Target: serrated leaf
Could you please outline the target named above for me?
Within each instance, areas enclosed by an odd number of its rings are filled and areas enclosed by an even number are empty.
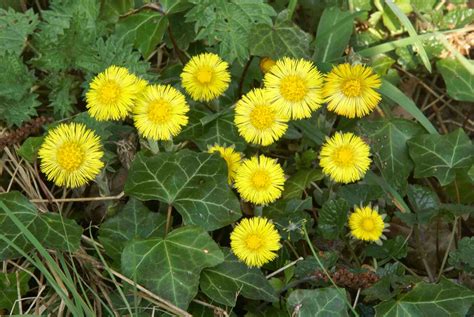
[[[41,243],[45,248],[49,248],[72,252],[79,248],[81,236],[83,229],[72,220],[62,218],[58,213],[51,213],[39,214],[34,205],[25,197],[19,192],[14,191],[0,194],[0,201],[15,214],[15,215],[33,234]],[[24,251],[29,252],[35,248],[8,216],[2,208],[0,211],[0,231],[5,238],[12,241]],[[3,239],[0,243],[0,260],[10,259],[19,257],[20,253],[6,243]]]
[[[164,237],[165,231],[166,217],[162,214],[152,212],[141,202],[133,198],[131,198],[118,214],[113,217],[106,220],[99,228],[99,240],[104,247],[107,255],[115,260],[120,260],[123,249],[128,241],[135,239],[146,239],[152,237]]]
[[[185,226],[171,232],[165,239],[159,238],[149,238],[145,240],[133,240],[124,249],[122,255],[122,272],[161,297],[185,310],[198,291],[199,277],[202,269],[223,263],[224,257],[218,246],[202,228],[195,226]]]
[[[128,16],[116,24],[115,33],[119,40],[123,40],[123,42],[133,44],[142,54],[145,59],[149,58],[155,49],[158,43],[160,43],[168,25],[168,21],[167,17],[153,10],[145,10]]]
[[[436,65],[438,70],[441,74],[446,84],[447,91],[448,95],[454,99],[462,101],[467,101],[474,102],[474,74],[465,68],[458,60],[452,59],[443,59],[438,61]],[[474,65],[474,62],[470,61],[468,62]]]
[[[376,315],[388,317],[435,316],[439,317],[458,316],[465,316],[474,301],[474,292],[464,287],[454,283],[444,278],[437,284],[422,282],[417,284],[412,291],[402,295],[396,300],[385,301],[375,306]]]
[[[456,170],[470,167],[472,163],[474,148],[469,138],[461,128],[446,135],[420,135],[408,141],[409,151],[410,155],[413,160],[415,165],[414,176],[420,178],[433,176],[437,178],[442,186],[447,185],[455,179]]]
[[[288,179],[285,183],[285,187],[282,195],[284,199],[301,198],[302,195],[306,188],[310,186],[312,182],[320,180],[324,178],[324,175],[320,169],[310,169],[308,170],[301,170],[297,172]]]
[[[315,49],[313,59],[318,62],[326,62],[341,57],[349,41],[354,28],[353,26],[354,22],[354,15],[347,11],[342,11],[336,7],[329,7],[324,10],[319,23],[316,36],[315,43],[314,42]]]
[[[186,21],[195,22],[195,28],[198,33],[196,40],[204,39],[209,42],[209,46],[217,44],[219,48],[219,55],[230,63],[236,60],[241,64],[245,63],[249,56],[249,39],[253,26],[257,24],[272,24],[271,17],[276,14],[273,8],[262,0],[190,0],[194,5],[192,9],[186,14]]]
[[[318,225],[318,229],[321,233],[324,238],[329,239],[335,239],[343,234],[345,229],[344,228],[347,221],[347,216],[351,206],[349,206],[345,200],[341,199],[334,200],[330,199],[322,207],[319,212]]]
[[[362,131],[366,134],[369,139],[374,161],[384,177],[390,184],[396,188],[404,188],[408,177],[413,169],[413,163],[408,154],[408,150],[407,141],[418,134],[422,133],[423,129],[415,123],[411,121],[403,119],[392,119],[379,121],[367,122],[361,124]]]
[[[4,121],[10,126],[14,125],[19,126],[24,122],[28,120],[37,115],[36,108],[41,104],[37,99],[37,94],[28,94],[19,100],[14,100],[6,98],[0,97],[0,118]]]
[[[238,296],[241,295],[246,298],[256,300],[263,300],[269,302],[274,302],[278,300],[277,294],[263,274],[261,270],[256,268],[249,268],[241,262],[231,253],[229,249],[223,249],[225,257],[224,262],[214,267],[205,269],[201,274],[200,288],[208,297],[217,302],[224,305],[234,307]]]
[[[345,292],[345,289],[325,288],[311,289],[312,290],[300,289],[293,291],[289,296],[287,302],[287,309],[289,314],[296,317],[303,317],[307,316],[318,317],[343,317],[348,316],[346,303],[343,297]]]
[[[24,159],[31,163],[33,163],[36,159],[38,151],[40,147],[43,142],[44,138],[43,136],[39,137],[30,137],[25,140],[17,151],[20,156]]]
[[[28,36],[33,33],[38,22],[37,15],[30,9],[23,13],[16,12],[11,7],[7,10],[0,9],[0,56],[4,56],[7,54],[11,54],[17,56],[21,54],[26,43]]]
[[[16,312],[13,309],[15,305],[20,305],[17,301],[19,297],[23,296],[28,292],[29,288],[28,283],[32,276],[26,272],[20,270],[12,273],[0,273],[0,309],[12,310],[12,312]]]
[[[50,102],[49,106],[53,107],[54,114],[61,119],[66,117],[70,115],[75,111],[74,106],[77,101],[76,94],[79,87],[79,84],[76,77],[62,73],[52,73],[48,79],[48,87],[52,90],[48,96]]]
[[[285,11],[280,13],[274,25],[260,24],[254,26],[250,34],[249,44],[250,54],[263,57],[268,56],[274,59],[278,59],[284,57],[305,58],[309,58],[309,44],[311,40],[311,36],[302,30],[295,24],[287,19],[287,12]]]
[[[152,157],[145,157],[143,153],[138,153],[133,162],[125,186],[125,193],[141,200],[158,200],[174,206],[181,215],[185,224],[197,224],[208,230],[214,230],[230,224],[241,217],[239,202],[227,183],[227,165],[217,154],[197,153],[187,150],[183,150],[176,153],[161,153]]]
[[[449,257],[449,264],[454,266],[458,269],[462,271],[470,272],[470,273],[474,272],[474,237],[465,237],[458,242],[458,248],[450,252]]]

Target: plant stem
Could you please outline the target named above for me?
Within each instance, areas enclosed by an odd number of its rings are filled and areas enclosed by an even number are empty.
[[[303,230],[306,242],[307,242],[310,249],[317,262],[321,269],[328,278],[337,291],[340,292],[346,303],[346,304],[350,309],[355,316],[358,317],[359,315],[348,300],[344,289],[342,292],[342,288],[339,288],[334,281],[322,263],[316,251],[315,251],[311,241],[309,238],[307,231],[305,226],[303,226]]]
[[[171,226],[171,221],[172,209],[172,205],[170,205],[172,204],[168,205],[167,214],[166,224],[165,235],[167,235]]]
[[[239,83],[238,94],[238,98],[240,98],[242,96],[243,92],[243,87],[244,81],[250,65],[253,59],[253,56],[251,56],[244,67],[244,69],[243,69]]]
[[[446,264],[450,249],[454,240],[455,235],[457,227],[457,225],[459,217],[456,216],[453,223],[453,227],[448,245],[445,253],[443,259],[441,266],[439,270],[438,275],[436,281],[440,281],[439,280],[441,277],[444,270],[444,268]]]
[[[421,245],[421,241],[419,231],[418,225],[415,225],[413,228],[417,244],[416,248],[418,252],[424,266],[430,282],[434,282],[435,280],[427,261],[425,252]]]

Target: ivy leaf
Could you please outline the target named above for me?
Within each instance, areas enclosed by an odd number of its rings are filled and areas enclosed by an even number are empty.
[[[347,221],[348,215],[347,215],[350,209],[350,207],[345,200],[341,199],[335,200],[328,200],[322,207],[319,212],[318,229],[322,235],[326,239],[335,239],[344,233],[344,228]]]
[[[223,249],[225,257],[224,262],[214,267],[205,269],[201,274],[200,288],[208,297],[217,302],[224,305],[234,307],[238,296],[241,295],[246,298],[256,300],[263,300],[269,302],[274,302],[278,300],[278,296],[273,288],[265,277],[260,269],[254,268],[249,268],[241,262],[231,253],[229,249]]]
[[[165,216],[161,214],[151,212],[143,203],[138,200],[131,198],[118,214],[113,217],[106,220],[99,228],[99,240],[102,244],[108,256],[115,260],[119,260],[123,249],[128,241],[135,239],[144,239],[152,237],[164,237],[166,220]]]
[[[224,257],[218,246],[202,228],[195,226],[185,226],[171,232],[165,239],[159,238],[150,238],[143,240],[132,240],[124,249],[122,255],[122,271],[128,276],[153,292],[181,308],[185,309],[197,293],[199,282],[199,276],[203,268],[217,265],[223,262]]]
[[[367,245],[365,251],[367,256],[373,257],[378,259],[382,259],[391,258],[399,259],[403,258],[407,256],[407,244],[405,240],[402,236],[398,235],[393,239],[389,239],[384,241],[382,245],[372,244]]]
[[[134,0],[102,0],[101,5],[100,18],[110,23],[116,23],[119,19],[120,16],[126,13],[134,8]]]
[[[21,54],[26,43],[28,36],[33,33],[38,23],[37,15],[30,9],[23,13],[17,12],[11,8],[7,10],[0,9],[0,56],[4,56],[7,54],[11,54],[17,56]]]
[[[380,186],[374,185],[363,184],[357,183],[359,184],[352,184],[341,186],[337,192],[337,196],[343,199],[347,202],[349,206],[364,204],[368,204],[368,203],[384,196],[384,191]]]
[[[302,316],[325,317],[343,317],[348,316],[346,304],[343,295],[340,293],[345,293],[345,289],[325,288],[320,288],[318,289],[313,289],[309,290],[305,289],[299,289],[292,292],[289,296],[287,302],[287,308],[290,315],[304,317]]]
[[[255,25],[250,34],[250,51],[251,55],[262,56],[268,56],[274,59],[285,57],[308,58],[309,54],[309,43],[311,40],[311,36],[302,30],[295,24],[287,19],[287,11],[285,10],[278,15],[274,25],[269,25],[266,23]]]
[[[152,157],[146,157],[141,153],[137,154],[132,164],[125,186],[125,193],[141,200],[158,200],[174,206],[181,215],[185,224],[197,224],[208,230],[214,230],[232,223],[241,217],[239,202],[227,184],[227,165],[217,154],[197,153],[187,150],[183,150],[176,153],[161,153]]]
[[[169,15],[184,11],[188,9],[188,8],[192,6],[187,0],[161,0],[160,2],[161,8],[163,11],[165,15]]]
[[[419,185],[409,185],[407,193],[408,199],[415,212],[419,223],[428,223],[439,211],[440,206],[440,202],[437,194],[430,189]]]
[[[301,170],[297,172],[286,181],[284,190],[282,195],[284,199],[300,198],[306,188],[310,186],[312,182],[320,180],[324,178],[324,175],[320,169],[311,169],[309,170]]]
[[[211,45],[218,45],[219,49],[219,55],[229,62],[236,60],[241,64],[245,63],[249,56],[249,39],[254,25],[261,24],[272,25],[271,17],[277,14],[273,8],[262,0],[190,0],[194,5],[192,9],[185,15],[188,22],[195,22],[195,28],[198,33],[195,40],[205,40]]]
[[[30,137],[26,139],[18,150],[18,154],[24,159],[28,161],[29,163],[33,163],[36,159],[38,151],[44,139],[44,135],[40,137]]]
[[[422,133],[423,129],[418,125],[411,121],[403,119],[392,119],[364,123],[361,127],[364,132],[369,138],[374,161],[384,177],[390,184],[396,188],[405,188],[407,179],[413,168],[413,164],[408,154],[407,141],[416,135]]]
[[[155,49],[158,43],[160,43],[168,26],[168,21],[167,17],[153,10],[148,10],[144,11],[141,11],[135,14],[128,16],[116,24],[115,33],[119,39],[124,41],[124,43],[130,43],[141,52],[145,59],[149,58]]]
[[[461,128],[446,135],[420,135],[408,141],[409,153],[415,164],[414,176],[417,178],[435,176],[443,187],[455,179],[456,170],[471,167],[474,149],[469,138]]]
[[[391,300],[383,302],[375,306],[376,315],[390,317],[395,316],[399,317],[418,316],[465,316],[472,305],[474,301],[474,292],[464,287],[454,283],[444,278],[437,284],[423,282],[416,284],[412,291],[402,295],[396,300]]]
[[[51,213],[39,214],[33,204],[24,196],[20,192],[14,191],[0,194],[0,200],[25,225],[42,244],[45,248],[49,248],[73,252],[79,248],[80,240],[83,229],[72,220],[62,218],[58,213]],[[34,247],[10,218],[2,207],[0,210],[0,231],[5,238],[12,241],[24,251],[28,252],[34,249]],[[14,248],[8,245],[5,241],[0,240],[0,260],[10,259],[19,257],[21,255]]]
[[[454,99],[462,101],[467,101],[474,102],[474,74],[467,69],[458,61],[454,59],[442,59],[437,62],[437,69],[441,74],[446,84],[447,88],[448,95]],[[474,62],[468,61],[473,68],[474,66]]]
[[[348,44],[353,31],[354,17],[349,11],[342,11],[336,7],[329,7],[324,10],[319,23],[315,41],[315,49],[313,57],[314,60],[320,62],[326,62],[341,57],[345,49]]]
[[[26,272],[22,271],[12,273],[0,273],[0,309],[5,309],[10,310],[14,307],[19,296],[22,296],[28,292],[29,288],[28,283],[32,276]]]
[[[449,257],[449,264],[455,266],[459,270],[468,272],[473,273],[474,271],[474,237],[465,237],[459,241],[457,249],[450,252]]]

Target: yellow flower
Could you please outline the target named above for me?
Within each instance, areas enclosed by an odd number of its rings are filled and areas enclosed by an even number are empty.
[[[236,105],[235,109],[236,113],[234,121],[238,129],[239,133],[247,142],[252,143],[260,144],[265,146],[271,144],[278,139],[284,134],[288,127],[287,123],[288,119],[284,115],[280,113],[275,105],[270,103],[263,89],[254,89],[244,96],[242,98]]]
[[[185,66],[182,73],[181,72],[182,85],[195,101],[210,101],[222,95],[229,86],[230,79],[230,75],[228,71],[228,63],[222,60],[218,55],[211,53],[203,53],[192,58]]]
[[[320,165],[323,169],[323,172],[337,182],[348,183],[360,180],[366,173],[371,163],[369,146],[359,137],[351,133],[347,133],[337,132],[331,139],[327,138],[326,142],[323,145],[320,154]]]
[[[276,63],[274,60],[268,57],[264,57],[260,60],[260,64],[259,65],[261,70],[264,74],[270,71],[270,70]]]
[[[379,244],[381,243],[381,238],[384,239],[383,231],[388,225],[384,223],[384,215],[379,214],[376,208],[373,209],[370,205],[363,207],[355,207],[354,212],[350,215],[349,220],[349,227],[351,231],[352,236],[360,240],[375,242]]]
[[[312,62],[301,59],[284,58],[276,63],[264,77],[264,82],[267,89],[270,100],[288,117],[292,119],[299,119],[311,117],[312,112],[321,107],[323,101],[322,94],[322,89],[323,81],[322,76]]]
[[[186,102],[184,95],[176,89],[168,85],[151,85],[146,88],[137,101],[133,116],[136,128],[143,137],[155,140],[168,140],[180,133],[182,129],[188,122],[187,112],[189,111],[189,107]]]
[[[377,74],[373,73],[372,68],[358,64],[352,66],[346,63],[334,67],[331,72],[327,74],[323,90],[323,94],[328,105],[328,109],[338,114],[349,118],[362,117],[372,112],[381,100],[380,94],[373,89],[379,88],[381,84],[380,78]]]
[[[231,185],[235,177],[238,166],[239,167],[241,159],[241,153],[235,151],[233,147],[224,147],[217,145],[215,145],[208,149],[208,153],[213,153],[218,152],[222,158],[226,161],[228,170],[228,183]]]
[[[99,121],[110,120],[118,120],[125,119],[132,109],[136,99],[146,86],[147,82],[128,72],[127,68],[111,66],[103,72],[97,75],[90,84],[90,88],[86,95],[87,106],[90,116]]]
[[[276,251],[280,250],[280,236],[274,225],[265,218],[258,217],[254,217],[250,219],[243,219],[234,229],[230,236],[231,242],[231,248],[234,254],[249,267],[260,267],[278,257]]]
[[[100,138],[83,124],[71,123],[69,124],[61,124],[49,131],[42,144],[39,150],[39,156],[41,160],[41,171],[46,174],[48,180],[53,181],[56,185],[71,188],[79,187],[94,179],[101,170],[104,164],[101,160],[103,154]]]
[[[267,204],[275,201],[281,196],[283,189],[283,185],[285,181],[283,170],[276,160],[260,155],[260,157],[255,156],[242,162],[237,171],[235,179],[235,186],[242,198],[255,204]]]

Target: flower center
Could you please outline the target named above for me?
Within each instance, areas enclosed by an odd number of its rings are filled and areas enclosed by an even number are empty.
[[[373,220],[369,218],[364,218],[361,223],[361,227],[366,231],[372,231],[375,227],[374,221]]]
[[[286,77],[281,80],[280,87],[280,92],[283,97],[287,100],[292,102],[296,102],[300,101],[304,99],[306,95],[308,90],[304,81],[300,76],[291,75]]]
[[[345,81],[342,86],[342,91],[345,96],[350,97],[355,97],[360,96],[361,90],[361,84],[359,80],[355,80],[353,79]]]
[[[269,106],[267,105],[257,105],[252,111],[250,114],[250,121],[252,125],[256,128],[260,130],[264,130],[270,128],[273,124],[275,120],[275,113],[273,109]]]
[[[263,245],[263,241],[259,235],[253,234],[249,234],[251,235],[248,235],[245,241],[247,248],[251,250],[257,250]]]
[[[172,109],[169,103],[169,102],[168,102],[162,99],[158,99],[160,100],[153,101],[150,103],[148,113],[149,120],[156,124],[163,124],[167,122],[171,119],[172,113]]]
[[[350,147],[346,146],[342,146],[334,151],[333,155],[333,159],[337,165],[345,167],[353,164],[354,156],[353,150]]]
[[[116,82],[112,81],[109,81],[103,85],[100,91],[100,101],[104,104],[115,104],[119,98],[120,94],[120,87]]]
[[[196,75],[196,78],[199,83],[204,84],[208,84],[212,81],[213,75],[213,73],[211,69],[205,68],[200,70],[199,70]]]
[[[268,187],[270,182],[270,178],[267,172],[265,171],[258,171],[254,173],[251,180],[253,185],[256,189],[264,189]]]
[[[71,142],[61,145],[58,149],[56,155],[58,164],[65,170],[69,172],[75,171],[79,169],[83,163],[85,157],[81,145],[75,142]]]

